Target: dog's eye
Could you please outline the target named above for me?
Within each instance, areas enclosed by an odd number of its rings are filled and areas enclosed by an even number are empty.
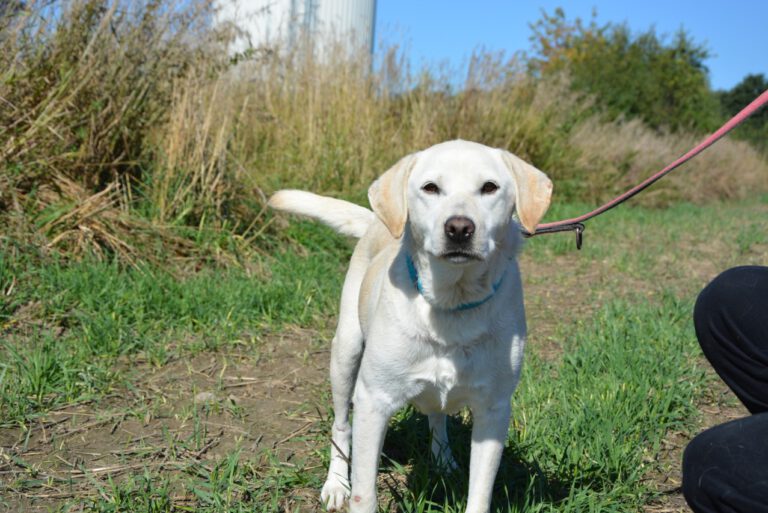
[[[435,183],[431,182],[427,182],[422,186],[422,190],[427,193],[430,194],[439,194],[440,190],[438,186]]]
[[[497,191],[499,187],[496,183],[489,181],[484,183],[481,189],[481,194],[492,194]]]

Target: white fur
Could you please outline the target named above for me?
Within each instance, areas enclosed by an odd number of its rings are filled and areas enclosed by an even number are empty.
[[[365,208],[346,201],[322,196],[309,192],[297,190],[280,190],[269,199],[269,206],[276,209],[300,215],[313,217],[344,235],[356,238],[361,238],[375,218],[373,212]]]
[[[379,457],[390,416],[409,401],[429,416],[433,454],[442,468],[455,468],[445,429],[445,415],[468,405],[473,414],[473,424],[467,513],[488,512],[495,477],[507,435],[510,412],[510,399],[520,376],[526,332],[522,290],[516,255],[522,241],[513,212],[534,227],[550,203],[551,184],[541,172],[504,151],[464,141],[449,141],[403,159],[372,185],[369,194],[377,217],[361,213],[362,207],[350,208],[335,200],[304,196],[299,203],[295,192],[279,192],[273,206],[315,217],[325,222],[355,235],[367,218],[369,223],[354,251],[342,292],[339,320],[331,351],[331,379],[335,417],[332,429],[331,462],[321,498],[329,510],[341,510],[348,499],[350,513],[376,512],[376,478]],[[474,258],[447,257],[451,244],[445,232],[446,220],[454,215],[474,220],[475,232],[466,248]],[[423,294],[416,290],[407,269],[406,256],[411,256],[421,279]],[[482,300],[492,294],[494,284],[501,284],[492,298],[476,308],[456,312],[457,306]],[[500,188],[492,194],[482,194],[483,183],[491,181]],[[429,181],[439,186],[440,194],[427,193],[422,186]],[[352,444],[351,493],[347,460],[349,455]],[[350,401],[354,401],[355,421],[350,427]],[[517,197],[522,190],[531,197]]]

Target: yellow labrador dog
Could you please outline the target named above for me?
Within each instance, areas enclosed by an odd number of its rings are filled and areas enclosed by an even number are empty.
[[[545,174],[507,151],[456,139],[404,157],[370,186],[368,194],[373,211],[344,201],[295,190],[278,191],[269,204],[279,210],[313,217],[343,233],[360,239],[351,258],[342,293],[338,326],[332,345],[330,370],[335,418],[332,429],[331,462],[321,498],[329,511],[340,510],[348,499],[350,513],[376,512],[376,481],[380,452],[391,415],[409,402],[428,415],[434,458],[445,469],[456,467],[447,440],[446,415],[469,405],[473,419],[467,512],[487,512],[509,424],[511,396],[519,379],[526,333],[522,288],[516,256],[521,245],[520,224],[532,233],[549,206],[552,184]],[[350,403],[354,403],[354,425],[350,425]],[[348,466],[351,442],[351,486]]]

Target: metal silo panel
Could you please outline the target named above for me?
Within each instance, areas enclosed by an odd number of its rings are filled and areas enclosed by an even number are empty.
[[[375,9],[376,0],[317,0],[317,17],[316,24],[313,28],[317,29],[325,38],[334,37],[349,41],[349,50],[356,50],[363,46],[372,52]]]
[[[376,0],[216,0],[220,8],[217,18],[220,21],[233,21],[250,35],[250,43],[255,47],[267,45],[293,47],[303,33],[313,38],[314,46],[322,56],[325,47],[334,40],[348,41],[349,51],[365,48],[371,53],[373,49]],[[241,41],[235,44],[235,50],[242,50],[248,46],[246,41]]]

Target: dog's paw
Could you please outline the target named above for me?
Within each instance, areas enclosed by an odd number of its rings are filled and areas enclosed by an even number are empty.
[[[348,480],[336,477],[330,477],[325,483],[321,492],[321,501],[329,512],[341,511],[345,502],[349,497],[350,493],[350,486]]]

